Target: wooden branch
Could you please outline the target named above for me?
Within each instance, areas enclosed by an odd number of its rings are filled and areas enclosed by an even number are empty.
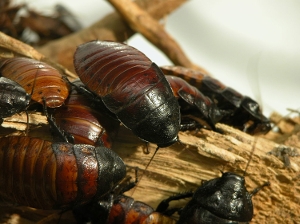
[[[50,59],[46,57],[32,47],[1,32],[0,33],[0,57],[11,58],[9,57],[20,56],[27,57],[41,61],[42,61],[54,67],[59,70],[61,74],[65,75],[71,80],[72,80],[78,77],[74,74],[64,67]]]
[[[225,133],[221,134],[206,130],[202,130],[198,133],[180,133],[179,137],[182,144],[177,144],[167,148],[161,148],[148,168],[133,195],[128,191],[128,195],[132,196],[137,200],[141,200],[155,207],[159,201],[171,195],[197,188],[203,180],[207,180],[221,176],[220,170],[224,172],[230,171],[243,175],[246,166],[253,148],[255,148],[253,157],[247,170],[246,181],[246,185],[249,192],[267,181],[271,183],[271,187],[266,187],[253,197],[254,209],[254,215],[252,223],[300,223],[300,182],[299,178],[300,164],[300,157],[291,157],[291,168],[286,168],[281,160],[272,155],[266,154],[270,151],[279,146],[277,143],[260,137],[254,137],[225,125],[219,124],[216,126]],[[143,173],[143,170],[155,150],[156,145],[150,145],[150,155],[143,154],[143,143],[129,133],[124,134],[124,131],[114,146],[115,151],[121,156],[128,165],[140,167]],[[134,146],[133,142],[140,142],[140,146]]]
[[[130,0],[108,0],[118,11],[128,23],[133,30],[140,33],[151,42],[158,48],[162,50],[171,60],[175,65],[180,65],[186,67],[200,70],[205,73],[208,72],[193,63],[189,59],[176,41],[168,34],[160,23],[150,16],[147,12],[142,9],[134,2]]]
[[[97,39],[100,40],[111,40],[121,42],[125,41],[135,33],[123,20],[118,13],[112,13],[102,19],[98,22],[89,27],[67,36],[58,40],[52,41],[41,47],[37,48],[39,51],[48,57],[69,69],[69,70],[74,71],[73,64],[73,55],[77,46],[85,42]],[[137,0],[136,3],[142,8],[149,12],[149,13],[154,19],[158,20],[166,16],[177,8],[187,0],[185,0]]]
[[[201,130],[197,133],[193,132],[179,133],[181,144],[178,143],[166,148],[159,149],[154,159],[146,171],[144,169],[157,145],[149,144],[150,155],[144,154],[145,144],[128,130],[122,127],[113,148],[123,159],[127,165],[140,167],[140,175],[144,175],[134,191],[127,192],[127,194],[154,207],[163,199],[174,194],[190,190],[194,190],[201,185],[202,181],[221,176],[221,171],[225,172],[229,171],[242,175],[248,162],[253,148],[255,149],[253,157],[247,170],[246,181],[246,185],[249,192],[267,181],[271,183],[271,187],[266,187],[253,197],[254,209],[254,215],[252,223],[300,223],[300,182],[299,178],[300,164],[300,157],[290,157],[290,168],[285,167],[283,161],[267,153],[280,145],[273,141],[260,137],[254,137],[228,126],[221,124],[217,124],[217,128],[225,133],[222,134],[207,130]],[[38,124],[46,124],[44,118],[36,116],[35,120],[30,120],[36,128],[31,129],[37,133],[43,133],[43,138],[51,134],[43,130],[39,129]],[[31,220],[37,221],[41,219],[43,212],[45,217],[52,213],[58,219],[57,215],[54,211],[50,213],[48,211],[32,210],[33,215]],[[69,223],[76,223],[70,212],[67,214],[63,214],[62,219]],[[6,118],[4,124],[10,121],[17,122],[17,118],[12,119]],[[28,211],[23,207],[19,213],[26,211],[26,216],[29,220]],[[178,202],[183,206],[187,201],[185,200]],[[17,212],[16,208],[12,208],[13,212]],[[57,223],[53,219],[50,223]],[[133,171],[129,173],[134,177]],[[23,117],[18,121],[22,122]]]

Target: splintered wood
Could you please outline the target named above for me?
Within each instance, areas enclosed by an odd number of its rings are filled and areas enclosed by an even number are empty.
[[[268,139],[264,136],[260,137],[254,137],[223,124],[217,124],[217,127],[223,134],[203,129],[196,132],[180,132],[179,137],[181,143],[177,143],[169,147],[159,149],[156,155],[146,171],[144,170],[157,146],[150,143],[149,148],[150,154],[145,154],[146,144],[136,137],[128,130],[122,127],[113,148],[130,167],[140,167],[139,174],[140,180],[137,187],[125,194],[150,205],[155,208],[161,200],[177,193],[194,190],[201,185],[203,181],[222,176],[220,172],[234,172],[242,176],[254,149],[249,166],[246,172],[246,186],[249,192],[269,181],[271,186],[264,188],[253,197],[254,211],[254,216],[251,223],[300,223],[300,165],[300,157],[289,157],[290,166],[286,167],[284,161],[269,152],[283,145]],[[57,212],[53,212],[37,210],[29,210],[25,208],[15,207],[10,210],[5,208],[6,214],[26,214],[29,220],[35,222]],[[51,138],[49,133],[42,129],[46,123],[43,116],[37,115],[30,129],[39,137],[38,133],[43,134]],[[70,211],[62,214],[62,219],[70,223],[76,223]],[[9,118],[4,121],[4,127],[8,123],[12,126],[12,120],[17,123],[17,116],[13,119]],[[53,215],[48,223],[55,223],[59,216]],[[134,179],[134,171],[129,169],[129,173]],[[179,205],[184,205],[187,201],[181,200]],[[273,136],[272,130],[267,136]],[[293,148],[299,152],[299,148]],[[32,212],[33,216],[27,215]]]

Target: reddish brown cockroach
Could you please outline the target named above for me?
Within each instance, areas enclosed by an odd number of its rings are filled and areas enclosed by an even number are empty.
[[[177,141],[177,137],[180,127],[180,115],[178,103],[174,96],[169,84],[160,69],[142,53],[133,47],[120,43],[108,41],[93,41],[80,45],[77,49],[74,56],[74,63],[75,69],[81,80],[89,90],[101,98],[103,102],[110,111],[116,115],[119,120],[135,134],[142,139],[148,142],[156,143],[160,147],[167,147]]]
[[[271,127],[270,122],[262,113],[259,104],[249,97],[245,96],[233,89],[224,85],[224,84],[217,80],[198,71],[178,66],[163,66],[161,68],[165,75],[172,75],[177,76],[184,79],[190,84],[194,86],[206,96],[216,103],[220,110],[228,111],[232,111],[232,113],[229,113],[219,121],[230,125],[251,134],[261,133],[265,133],[269,131]]]
[[[0,60],[0,74],[4,77],[8,78],[16,82],[22,86],[28,94],[31,94],[33,100],[43,105],[44,105],[44,101],[47,107],[53,108],[58,107],[62,105],[69,94],[69,90],[68,83],[64,79],[57,69],[45,63],[36,60],[23,57],[15,57],[17,58],[3,59]]]
[[[69,96],[63,106],[50,110],[50,115],[48,118],[49,123],[58,131],[67,138],[67,141],[74,144],[88,144],[96,146],[103,144],[106,148],[111,148],[112,142],[118,131],[120,123],[117,119],[112,117],[107,113],[107,109],[104,105],[101,100],[97,100],[88,95],[79,91],[84,87],[80,80],[75,80],[73,83],[72,89]]]
[[[97,200],[109,193],[126,175],[126,168],[121,158],[111,150],[104,147],[95,147],[90,145],[80,144],[75,145],[67,143],[53,143],[36,138],[14,136],[0,138],[0,200],[9,203],[43,209],[48,209],[71,208],[79,204],[87,202],[93,199]]]

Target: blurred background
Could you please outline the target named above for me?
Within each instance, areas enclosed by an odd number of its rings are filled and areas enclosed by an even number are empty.
[[[225,1],[219,0],[191,0],[184,4],[163,21],[165,28],[180,45],[193,62],[205,68],[217,79],[240,92],[253,98],[262,104],[264,114],[268,116],[271,112],[276,111],[284,115],[288,113],[287,108],[300,109],[300,7],[300,1],[292,0],[267,0],[263,1],[257,0],[229,0]],[[80,1],[72,0],[49,1],[35,0],[19,0],[15,3],[27,3],[29,7],[45,13],[51,13],[56,3],[62,4],[77,17],[82,26],[89,26],[114,10],[107,1],[91,0]],[[168,65],[173,64],[162,53],[140,35],[135,34],[127,43],[137,48],[143,52],[152,60],[159,65]]]

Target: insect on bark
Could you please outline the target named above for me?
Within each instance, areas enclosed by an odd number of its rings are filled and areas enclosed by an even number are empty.
[[[164,75],[155,63],[151,62],[145,55],[133,47],[120,43],[108,41],[93,41],[80,45],[77,49],[74,56],[74,63],[75,69],[81,80],[89,90],[101,98],[108,109],[117,116],[120,121],[136,135],[145,141],[155,143],[160,147],[167,147],[177,141],[177,137],[180,127],[180,115],[178,103],[174,96],[169,84]]]
[[[4,77],[0,77],[0,119],[14,115],[16,113],[20,112],[26,108],[29,104],[31,97],[30,95],[26,93],[24,89],[17,83],[11,80]]]
[[[126,175],[126,168],[121,158],[111,150],[104,147],[95,147],[90,145],[80,144],[75,145],[67,143],[53,143],[36,138],[15,136],[0,138],[0,200],[12,204],[32,207],[42,209],[54,209],[71,208],[78,204],[85,203],[93,199],[97,200],[109,193]]]
[[[225,85],[218,80],[213,78],[198,71],[178,66],[164,66],[159,68],[161,68],[165,75],[171,75],[179,77],[185,80],[190,84],[194,86],[206,96],[216,103],[220,110],[232,112],[224,116],[220,120],[220,122],[228,124],[232,126],[250,134],[267,133],[271,128],[270,121],[263,115],[260,107],[256,101],[247,96],[245,96],[233,89]]]
[[[75,80],[72,84],[72,89],[69,96],[61,107],[50,110],[49,111],[48,121],[54,131],[60,132],[58,136],[63,136],[68,142],[78,144],[88,144],[96,146],[102,144],[108,148],[112,148],[112,142],[118,131],[120,123],[116,118],[111,117],[108,113],[107,109],[101,101],[102,100],[97,100],[89,93],[90,95],[80,92],[84,86],[80,80]]]
[[[175,220],[156,211],[150,206],[140,201],[136,201],[132,198],[124,195],[109,195],[106,200],[101,200],[97,202],[91,202],[91,203],[76,207],[73,211],[75,218],[78,223],[88,223],[119,224],[126,224],[130,223],[145,224],[174,224],[177,222]]]
[[[28,94],[31,94],[32,100],[33,100],[43,105],[45,101],[46,106],[52,108],[58,107],[62,105],[69,94],[69,88],[67,83],[57,69],[45,63],[36,60],[23,57],[14,57],[16,58],[4,59],[0,59],[0,75],[4,77],[8,78],[16,82],[23,87]]]

